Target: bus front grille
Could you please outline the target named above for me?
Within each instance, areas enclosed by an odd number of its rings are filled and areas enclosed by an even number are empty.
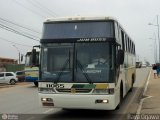
[[[87,93],[91,92],[92,89],[75,89],[70,88],[66,89],[56,89],[57,92],[64,93]]]

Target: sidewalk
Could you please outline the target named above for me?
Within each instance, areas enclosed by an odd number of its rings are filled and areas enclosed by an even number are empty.
[[[141,110],[140,114],[160,114],[160,78],[156,78],[155,80],[153,73],[153,72],[151,69],[151,74],[149,79],[149,83],[146,91],[144,94],[145,98],[144,96],[144,99]]]

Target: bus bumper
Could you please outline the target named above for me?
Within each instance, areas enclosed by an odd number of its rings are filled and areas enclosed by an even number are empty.
[[[63,108],[72,109],[87,109],[104,110],[113,110],[115,109],[117,105],[115,101],[115,95],[84,95],[68,94],[45,94],[39,93],[39,99],[42,106],[47,107]]]

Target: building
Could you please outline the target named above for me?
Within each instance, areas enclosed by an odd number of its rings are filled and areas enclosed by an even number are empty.
[[[6,71],[5,65],[10,64],[17,64],[19,62],[15,59],[7,58],[0,57],[0,72],[5,71]]]

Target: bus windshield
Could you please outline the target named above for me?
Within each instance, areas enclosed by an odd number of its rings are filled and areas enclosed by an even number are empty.
[[[36,58],[37,62],[36,60],[36,65],[32,65],[32,52],[27,52],[25,58],[26,56],[25,61],[25,66],[35,66],[39,65],[39,51],[37,51],[36,54]]]
[[[111,77],[114,67],[114,53],[113,46],[111,43],[107,42],[105,43],[61,43],[43,44],[42,49],[42,62],[41,67],[42,75],[41,73],[42,80],[57,82],[80,82],[78,83],[85,82],[95,83],[106,82],[113,82],[112,77]]]
[[[30,66],[31,64],[31,52],[27,52],[26,56],[25,57],[25,66]]]

